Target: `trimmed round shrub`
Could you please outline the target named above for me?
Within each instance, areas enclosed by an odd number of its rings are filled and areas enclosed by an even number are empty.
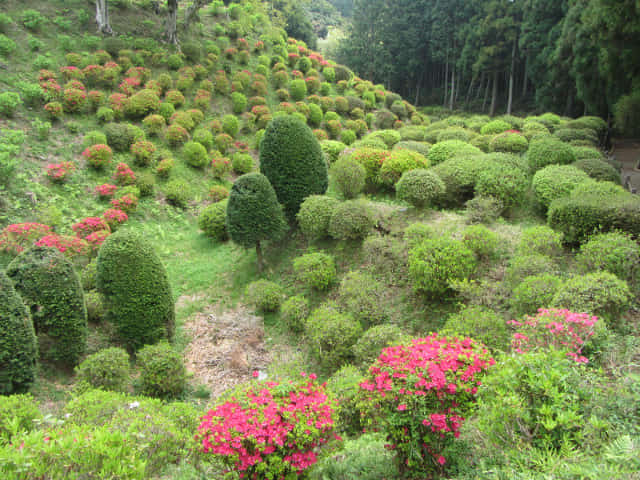
[[[528,253],[512,258],[505,272],[505,280],[508,285],[515,286],[528,277],[545,273],[553,273],[557,272],[558,268],[553,259],[544,255]]]
[[[356,141],[357,137],[356,133],[352,130],[344,130],[340,132],[340,141],[345,144],[347,145],[351,145],[352,144]]]
[[[136,139],[135,138],[135,132],[132,127],[132,125],[120,123],[109,123],[104,126],[104,132],[106,136],[108,145],[113,148],[116,152],[127,152]]]
[[[302,101],[307,95],[307,87],[306,82],[302,79],[295,79],[290,82],[289,86],[289,90],[291,97],[294,101]]]
[[[205,147],[199,143],[194,141],[189,141],[183,146],[182,153],[186,163],[195,168],[204,168],[209,162],[207,151]]]
[[[583,159],[579,159],[571,165],[589,174],[587,175],[592,178],[599,181],[608,181],[619,184],[621,180],[621,175],[612,165],[598,158],[585,158]]]
[[[0,395],[8,395],[27,391],[35,379],[38,354],[37,342],[31,316],[25,305],[10,280],[2,270],[0,272]],[[2,435],[2,425],[0,425],[0,439]]]
[[[443,237],[437,237],[424,240],[409,251],[409,276],[415,290],[433,297],[447,293],[453,281],[465,280],[475,272],[477,260],[473,252],[460,241]]]
[[[256,310],[263,312],[276,312],[280,307],[284,297],[284,291],[281,286],[276,283],[262,279],[253,282],[248,285],[245,291],[245,296],[248,303],[256,308]]]
[[[357,197],[364,189],[366,172],[364,167],[359,163],[349,157],[343,157],[338,160],[331,166],[330,171],[331,179],[344,198],[348,199]]]
[[[304,328],[304,324],[309,314],[309,302],[304,296],[293,296],[286,300],[281,307],[281,317],[288,328],[295,332],[301,332]]]
[[[94,145],[103,144],[107,144],[107,138],[105,134],[100,131],[94,131],[90,131],[85,134],[83,138],[83,146],[88,148]]]
[[[165,138],[169,145],[175,147],[181,145],[189,139],[189,134],[187,130],[182,126],[177,124],[173,124],[168,126],[165,132]]]
[[[499,152],[519,154],[527,151],[528,147],[528,140],[523,134],[507,132],[494,136],[489,143],[489,150],[493,152]]]
[[[163,341],[153,345],[146,345],[136,353],[136,364],[140,372],[140,390],[143,395],[162,398],[174,398],[179,396],[184,392],[187,382],[187,374],[181,354],[173,349],[168,343]]]
[[[94,290],[92,290],[85,293],[85,303],[87,314],[88,321],[94,323],[98,323],[102,321],[104,317],[105,313],[104,305],[102,299],[102,298],[98,292]]]
[[[9,118],[13,116],[17,108],[22,105],[22,101],[19,94],[14,92],[2,92],[0,95],[0,115]],[[73,89],[74,93],[77,90]]]
[[[429,162],[424,156],[417,152],[409,150],[393,150],[387,159],[385,159],[380,169],[379,174],[380,182],[388,188],[393,188],[405,172],[417,169],[425,169],[429,166]]]
[[[240,126],[238,118],[234,115],[225,115],[222,119],[222,126],[223,132],[231,136],[231,137],[235,137],[239,131]]]
[[[481,127],[480,132],[483,135],[496,135],[504,132],[508,130],[512,129],[512,125],[506,121],[497,119],[489,122],[485,124]]]
[[[339,292],[339,300],[345,310],[351,314],[364,326],[369,326],[382,323],[388,319],[388,312],[385,303],[382,301],[385,296],[385,287],[372,276],[364,272],[356,271],[351,271],[341,281]]]
[[[248,103],[246,96],[240,92],[232,92],[231,96],[233,111],[236,114],[241,114],[246,110]]]
[[[442,196],[445,192],[445,185],[435,172],[421,168],[405,171],[396,185],[396,194],[399,199],[407,202],[415,207],[420,208],[431,205],[435,199]]]
[[[151,344],[163,339],[173,337],[175,321],[174,304],[171,289],[165,269],[149,241],[135,232],[126,230],[119,230],[106,239],[99,251],[97,263],[97,289],[105,299],[106,319],[112,324],[116,333],[126,347],[131,350],[137,350],[147,344]]]
[[[163,116],[158,114],[153,114],[146,116],[142,122],[146,130],[149,135],[159,135],[167,124]]]
[[[327,159],[327,163],[331,164],[337,161],[341,152],[347,148],[347,145],[341,142],[333,140],[324,140],[320,142],[321,150],[325,155]]]
[[[288,116],[276,117],[268,126],[260,145],[260,172],[268,178],[276,193],[279,202],[283,205],[285,213],[290,220],[294,219],[304,199],[310,195],[323,195],[328,187],[328,179],[327,166],[324,160],[319,143],[308,126],[293,117]]]
[[[379,174],[381,166],[390,156],[391,152],[383,149],[363,147],[364,148],[356,148],[348,157],[363,165],[366,172],[365,180],[367,188],[372,189],[379,185]]]
[[[483,155],[482,156],[460,157],[447,160],[430,169],[439,176],[445,185],[445,192],[443,196],[434,200],[436,204],[444,207],[448,207],[462,205],[474,196],[476,182],[479,175],[483,170],[491,166],[494,163]]]
[[[181,179],[170,180],[165,186],[164,191],[166,200],[169,204],[179,208],[186,208],[192,197],[192,192],[188,183]]]
[[[318,290],[327,290],[335,280],[337,274],[334,260],[332,256],[324,253],[317,252],[303,255],[297,258],[293,262],[293,267],[296,279],[310,288]]]
[[[198,225],[205,235],[217,241],[223,241],[228,239],[228,235],[226,225],[227,200],[222,200],[207,206],[200,214],[198,218]]]
[[[109,391],[120,392],[126,392],[130,381],[130,372],[129,355],[124,349],[116,347],[100,350],[100,351],[85,358],[83,362],[75,368],[77,379],[80,384],[86,384],[93,388]]]
[[[132,118],[142,118],[157,111],[160,107],[160,100],[157,93],[155,91],[148,89],[144,89],[131,96],[127,101],[125,105],[125,114]]]
[[[605,160],[606,158],[602,151],[594,147],[582,146],[573,146],[572,148],[576,158],[576,161],[583,160],[594,159]]]
[[[236,152],[232,157],[232,163],[231,163],[233,171],[240,175],[244,174],[249,173],[253,170],[254,164],[253,159],[249,153]]]
[[[477,155],[483,153],[480,149],[468,143],[458,140],[447,140],[449,141],[439,142],[433,145],[430,149],[427,158],[431,165],[436,165],[458,156],[468,156]]]
[[[362,239],[367,236],[374,223],[369,208],[365,203],[353,200],[349,200],[336,205],[331,215],[329,223],[328,232],[331,237],[337,240],[355,240]]]
[[[548,208],[552,201],[564,197],[569,196],[572,190],[579,184],[590,178],[584,171],[570,165],[550,165],[537,171],[532,180],[532,187],[538,202],[544,209]]]
[[[473,252],[479,260],[484,261],[494,259],[497,255],[500,242],[500,239],[498,235],[483,225],[477,225],[464,228],[462,240],[463,244]]]
[[[561,286],[552,300],[551,307],[565,308],[573,312],[586,313],[603,318],[610,327],[624,330],[624,326],[619,324],[621,315],[627,311],[630,306],[632,297],[626,282],[618,278],[614,274],[607,272],[597,272],[575,277],[568,280]]]
[[[579,141],[594,146],[598,144],[598,138],[597,134],[594,130],[586,128],[560,128],[554,131],[554,136],[564,142],[571,143],[575,141]]]
[[[383,349],[389,346],[404,343],[409,337],[401,328],[393,324],[386,324],[382,325],[375,325],[364,332],[353,347],[354,358],[357,365],[367,368],[379,357]]]
[[[539,308],[546,308],[550,306],[553,299],[563,282],[561,278],[553,274],[547,273],[525,277],[520,284],[514,289],[510,299],[510,304],[514,315],[518,316],[535,314]]]
[[[351,315],[340,313],[334,305],[324,305],[314,310],[305,323],[305,330],[313,353],[324,368],[330,370],[336,370],[353,358],[352,347],[362,335],[362,326]]]
[[[442,130],[439,130],[436,138],[437,142],[441,142],[451,140],[459,140],[465,142],[470,142],[473,132],[469,132],[467,129],[460,127],[450,127]],[[423,131],[423,138],[424,136],[424,129]]]
[[[322,239],[328,236],[329,223],[334,210],[339,203],[335,198],[322,195],[311,195],[304,200],[297,215],[297,220],[301,230],[305,237],[310,240]]]
[[[379,139],[383,141],[388,148],[392,148],[396,144],[402,140],[402,138],[399,132],[395,130],[383,129],[384,130],[379,130],[367,135],[366,140]]]
[[[529,187],[529,180],[526,174],[522,170],[505,164],[493,163],[480,171],[478,175],[475,187],[475,191],[477,195],[496,198],[502,202],[504,208],[509,209],[521,204]]]
[[[551,138],[545,138],[538,140],[532,139],[527,152],[527,158],[531,172],[535,172],[549,165],[567,165],[573,163],[576,159],[575,154],[571,146],[559,140]]]
[[[204,128],[200,128],[194,131],[193,137],[193,141],[201,144],[207,151],[212,149],[214,145],[214,137],[212,133],[208,130]]]
[[[34,328],[38,335],[39,350],[41,359],[70,366],[75,366],[86,349],[87,329],[87,316],[83,291],[79,278],[70,262],[56,248],[42,247],[33,247],[17,256],[7,267],[6,274],[13,283],[16,290],[32,314]]]
[[[426,157],[427,157],[431,146],[429,143],[420,141],[404,140],[399,142],[394,146],[394,150],[400,149],[404,149],[413,151],[417,152]]]
[[[556,256],[563,252],[562,243],[562,234],[561,234],[546,226],[535,226],[523,230],[517,249],[518,253],[522,255],[526,255],[537,254],[549,256]]]
[[[149,141],[143,140],[135,142],[131,145],[130,150],[134,157],[134,160],[137,165],[144,166],[148,166],[151,162],[154,154],[156,150],[154,143]]]
[[[612,273],[621,279],[633,284],[640,269],[640,246],[628,235],[618,231],[595,235],[586,243],[582,245],[576,259],[578,265],[585,273],[602,270]]]
[[[506,321],[502,316],[484,306],[473,305],[465,307],[457,313],[450,315],[439,334],[452,337],[469,337],[481,342],[494,351],[506,351],[509,347],[511,335]]]

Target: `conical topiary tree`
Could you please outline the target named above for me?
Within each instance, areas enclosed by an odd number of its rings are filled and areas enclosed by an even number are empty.
[[[12,283],[4,272],[0,269],[0,394],[12,394],[27,391],[34,379],[36,371],[37,351],[37,343],[32,321],[28,311],[22,300],[15,290]]]
[[[249,173],[238,178],[231,189],[227,207],[227,228],[230,238],[236,243],[246,248],[256,247],[258,262],[258,270],[262,271],[262,262],[261,242],[265,240],[273,240],[279,238],[286,230],[286,223],[281,206],[278,202],[275,191],[266,176],[258,173]]]
[[[14,285],[15,289],[31,312],[34,328],[38,338],[40,359],[75,367],[86,348],[87,330],[87,316],[84,296],[80,280],[72,265],[57,249],[49,247],[33,247],[17,256],[7,267],[7,275]]]
[[[140,235],[130,230],[120,230],[107,238],[100,249],[98,256],[96,281],[98,291],[103,294],[105,301],[106,317],[114,326],[117,334],[129,350],[136,350],[147,344],[153,344],[163,339],[172,339],[175,325],[175,313],[173,297],[166,270],[150,243]]]
[[[283,205],[286,216],[293,221],[304,199],[310,195],[326,193],[328,185],[328,178],[327,167],[319,143],[309,127],[293,116],[281,116],[275,118],[269,125],[266,130],[260,146],[260,172],[268,178],[276,193],[279,202]]]

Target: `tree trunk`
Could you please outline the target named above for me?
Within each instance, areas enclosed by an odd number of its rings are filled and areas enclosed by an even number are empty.
[[[256,244],[257,264],[257,268],[259,273],[262,273],[263,269],[263,257],[260,240]]]
[[[211,3],[211,0],[193,0],[191,4],[187,9],[185,13],[184,24],[184,30],[188,30],[189,27],[194,19],[198,17],[198,13],[201,8],[205,5]]]
[[[524,75],[523,82],[522,97],[525,98],[527,93],[528,73],[528,65],[529,61],[528,56],[525,58]]]
[[[509,88],[507,110],[507,115],[511,115],[513,99],[514,78],[515,60],[516,48],[517,42],[517,38],[514,42],[512,50],[511,63],[510,73],[509,80]]]
[[[456,72],[455,69],[455,65],[454,63],[451,79],[451,87],[449,103],[449,110],[453,110],[454,99],[456,83],[455,85],[455,76]]]
[[[166,31],[167,42],[174,45],[179,45],[177,33],[177,22],[178,0],[168,0],[168,11]]]
[[[447,58],[445,66],[444,85],[444,94],[443,107],[446,106],[448,94],[448,83],[449,67],[448,58]]]
[[[99,32],[105,35],[112,35],[113,33],[109,20],[108,11],[107,0],[96,0],[96,15],[95,19],[97,26]]]
[[[494,74],[493,82],[492,97],[489,115],[492,117],[494,116],[496,107],[497,100],[498,82],[498,78],[499,76],[497,70]]]
[[[485,88],[484,98],[483,101],[482,112],[484,113],[486,109],[486,105],[488,97],[489,87],[491,83],[491,79],[488,75],[487,77],[487,80]]]
[[[482,71],[478,87],[476,94],[475,100],[479,100],[481,94],[485,83],[485,73],[483,72]]]

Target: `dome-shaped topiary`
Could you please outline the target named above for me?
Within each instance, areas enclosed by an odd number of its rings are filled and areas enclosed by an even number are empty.
[[[141,392],[145,395],[163,398],[171,398],[179,396],[185,389],[187,381],[187,373],[183,362],[182,355],[174,350],[167,342],[161,342],[154,345],[147,345],[138,352],[136,363],[140,370],[140,376]]]
[[[208,164],[209,160],[206,149],[203,145],[195,141],[188,141],[183,147],[183,151],[182,151],[185,161],[191,166],[195,168],[202,168]]]
[[[446,188],[442,181],[435,172],[429,170],[417,168],[404,172],[396,185],[396,194],[398,198],[405,201],[418,208],[422,208],[431,204],[433,200],[443,195]]]
[[[379,174],[380,182],[388,188],[393,188],[400,179],[403,173],[416,169],[426,169],[429,165],[429,161],[421,154],[411,150],[402,149],[398,150],[393,150],[390,155],[382,164]]]
[[[293,263],[294,272],[297,280],[311,288],[318,290],[327,290],[336,278],[336,268],[334,260],[332,256],[321,252],[316,252],[303,255],[295,259]]]
[[[480,149],[468,143],[458,140],[446,140],[448,141],[438,142],[432,146],[427,157],[432,165],[436,165],[454,157],[461,156],[469,157],[468,156],[478,155],[482,153]]]
[[[126,392],[131,378],[130,373],[129,356],[124,349],[116,347],[111,347],[99,351],[89,356],[75,369],[78,381],[91,387],[101,389],[107,391]]]
[[[568,144],[554,138],[548,137],[537,140],[532,140],[527,151],[527,157],[530,170],[535,172],[548,165],[556,164],[563,165],[570,164],[576,160],[575,154],[572,147]]]
[[[28,390],[36,375],[37,345],[33,324],[29,313],[22,300],[15,290],[12,283],[2,270],[0,270],[0,395],[19,393]]]
[[[276,194],[267,177],[258,173],[251,173],[239,177],[232,187],[228,202],[226,223],[229,236],[236,243],[246,248],[255,247],[258,258],[258,269],[262,268],[261,242],[265,240],[273,240],[279,238],[286,229],[286,224],[281,207],[276,198]]]
[[[331,237],[337,240],[354,240],[361,239],[367,236],[374,224],[370,210],[367,204],[363,202],[355,200],[349,200],[336,205],[329,222],[328,232]]]
[[[329,223],[334,210],[339,203],[335,198],[330,197],[323,195],[311,195],[304,200],[297,215],[297,219],[301,230],[305,237],[310,240],[322,239],[328,236]]]
[[[152,344],[164,338],[172,338],[174,330],[175,316],[173,298],[166,271],[150,243],[140,235],[132,231],[120,230],[107,238],[99,251],[97,265],[97,289],[104,295],[107,319],[111,322],[122,341],[128,348],[136,350],[147,344]]]
[[[40,358],[72,366],[77,364],[86,347],[87,329],[87,315],[82,287],[80,280],[71,263],[55,248],[43,247],[35,247],[22,253],[9,264],[6,272],[25,304],[31,311],[35,330],[38,335]]]
[[[331,178],[333,183],[346,199],[353,198],[359,195],[364,188],[366,173],[364,166],[349,157],[342,157],[335,162],[330,168]]]
[[[374,326],[365,331],[355,344],[353,350],[356,364],[368,368],[380,355],[383,349],[391,345],[396,345],[408,341],[409,337],[399,326],[392,324],[384,324]]]
[[[211,204],[204,209],[198,218],[198,225],[205,235],[217,241],[222,241],[227,240],[228,236],[226,226],[226,219],[227,201],[225,198],[224,200]]]
[[[564,197],[569,196],[572,190],[579,184],[589,179],[589,176],[583,171],[571,165],[549,165],[536,172],[532,181],[532,186],[536,199],[543,208],[548,208],[552,201]]]
[[[260,172],[268,178],[276,193],[279,202],[283,205],[285,213],[290,219],[294,219],[302,202],[307,196],[315,194],[324,194],[328,186],[328,177],[327,168],[319,143],[313,134],[310,128],[300,121],[290,116],[282,116],[274,119],[267,128],[260,146]]]

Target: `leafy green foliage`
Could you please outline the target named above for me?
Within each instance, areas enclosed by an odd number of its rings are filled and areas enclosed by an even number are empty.
[[[534,173],[543,168],[549,165],[568,165],[576,160],[575,154],[570,145],[556,139],[548,138],[544,138],[539,140],[532,140],[527,153],[527,157],[530,169]]]
[[[366,172],[364,167],[359,163],[349,157],[342,157],[330,166],[330,175],[332,180],[344,198],[348,199],[356,197],[361,193],[365,185]]]
[[[507,351],[509,344],[511,335],[506,322],[502,316],[484,306],[471,305],[464,308],[457,313],[450,315],[440,333],[447,336],[469,337],[481,342],[493,351]]]
[[[548,208],[552,201],[564,197],[569,196],[573,188],[589,178],[585,172],[571,165],[550,165],[537,171],[532,180],[532,187],[535,193],[537,200],[543,208]]]
[[[614,274],[621,279],[633,284],[640,269],[640,247],[637,242],[625,234],[617,232],[611,232],[592,236],[588,242],[582,245],[576,259],[577,263],[584,272],[591,272],[597,270],[603,270]]]
[[[337,240],[356,240],[364,238],[369,232],[373,226],[373,219],[369,207],[363,202],[353,200],[349,200],[336,205],[331,215],[328,228],[328,232],[331,237]]]
[[[288,299],[282,304],[281,311],[281,317],[287,327],[295,332],[300,332],[303,330],[305,321],[309,314],[309,302],[304,296],[293,296]]]
[[[163,398],[174,398],[181,395],[185,389],[187,373],[182,359],[182,355],[174,350],[167,342],[161,342],[154,345],[147,345],[138,351],[136,357],[136,363],[140,371],[140,391],[145,395]]]
[[[339,202],[334,198],[322,195],[309,195],[303,202],[297,215],[298,223],[302,232],[307,239],[312,240],[321,239],[329,235],[329,223],[335,209]]]
[[[324,305],[314,310],[306,321],[305,332],[309,339],[312,351],[322,366],[330,370],[335,370],[354,357],[351,348],[355,344],[362,334],[362,326],[351,315],[340,313],[333,305]]]
[[[382,323],[389,317],[388,308],[383,300],[385,297],[385,287],[374,277],[367,273],[359,271],[352,271],[345,275],[340,284],[339,295],[339,302],[343,305],[344,310],[348,312],[365,327]]]
[[[422,208],[431,204],[435,199],[444,195],[446,187],[437,174],[432,171],[419,168],[405,171],[396,185],[396,194],[398,198],[405,201],[418,208]]]
[[[125,350],[117,347],[111,347],[100,351],[87,357],[75,369],[80,386],[85,384],[92,388],[97,388],[109,391],[122,392],[126,392],[130,381],[130,375],[129,356]]]
[[[30,431],[35,428],[35,421],[41,419],[42,415],[39,410],[37,403],[30,394],[13,394],[8,396],[0,395],[0,446],[4,446],[10,442],[13,435]],[[10,446],[15,449],[15,446]]]
[[[361,366],[367,368],[374,363],[375,359],[379,357],[383,349],[389,346],[400,344],[408,340],[409,336],[399,327],[393,324],[382,324],[373,326],[364,332],[353,347],[354,357],[356,364]]]
[[[267,312],[273,312],[279,309],[284,297],[284,292],[281,286],[276,283],[262,279],[253,282],[248,285],[246,289],[245,294],[248,303],[254,306],[258,311]]]
[[[294,259],[293,264],[293,268],[297,279],[302,283],[311,288],[319,290],[327,290],[335,280],[337,274],[335,264],[333,257],[327,254],[318,252],[306,254]]]
[[[554,297],[562,285],[563,280],[556,275],[549,273],[543,273],[524,278],[513,291],[510,301],[513,313],[518,316],[525,315],[532,315],[536,313],[539,308],[545,308],[550,306]]]
[[[198,218],[198,225],[205,235],[217,241],[223,241],[228,238],[227,227],[226,228],[227,205],[228,201],[226,200],[219,201],[208,206],[201,212]]]

